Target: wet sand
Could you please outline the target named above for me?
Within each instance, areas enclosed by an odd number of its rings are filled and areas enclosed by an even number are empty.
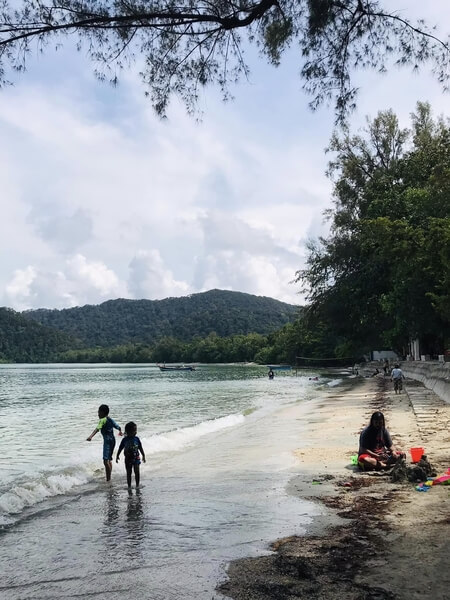
[[[389,474],[362,473],[350,464],[350,456],[356,453],[359,433],[376,410],[383,410],[395,446],[407,452],[410,447],[421,446],[438,474],[444,473],[450,465],[450,443],[449,430],[450,406],[416,381],[407,380],[402,394],[394,395],[390,379],[381,377],[359,378],[344,391],[335,389],[325,392],[309,415],[296,415],[297,407],[286,408],[296,418],[308,419],[300,449],[294,452],[300,472],[289,484],[289,492],[305,499],[312,499],[328,509],[323,516],[315,519],[315,528],[304,537],[292,536],[271,543],[272,555],[238,560],[230,564],[227,571],[229,579],[218,588],[219,592],[236,600],[261,600],[307,598],[311,600],[407,600],[419,599],[442,600],[449,598],[450,580],[450,487],[440,485],[425,493],[416,492],[414,483],[393,483]]]

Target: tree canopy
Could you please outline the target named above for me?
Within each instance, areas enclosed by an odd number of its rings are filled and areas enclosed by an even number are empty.
[[[26,311],[25,316],[44,325],[77,337],[88,347],[100,346],[104,347],[132,343],[155,344],[160,338],[175,338],[181,341],[187,341],[197,337],[203,338],[214,332],[219,336],[245,335],[252,332],[264,334],[271,332],[294,320],[298,312],[297,307],[270,298],[223,290],[210,290],[210,291],[177,298],[168,298],[161,300],[137,300],[121,299],[111,300],[98,305],[89,305],[60,310],[43,309]]]
[[[310,243],[307,268],[297,275],[310,295],[306,321],[331,323],[335,332],[347,340],[347,349],[354,351],[386,346],[402,351],[410,339],[420,337],[431,353],[440,353],[450,341],[450,177],[450,120],[434,119],[429,104],[419,103],[410,128],[402,130],[393,111],[381,112],[360,135],[352,135],[348,130],[332,138],[330,149],[335,152],[335,158],[330,164],[330,175],[334,181],[334,207],[327,212],[332,225],[329,237]]]
[[[0,362],[45,362],[55,360],[60,353],[73,349],[79,348],[81,344],[76,338],[29,320],[19,313],[5,307],[0,307]]]
[[[429,63],[438,80],[447,87],[450,52],[448,43],[435,36],[434,29],[421,21],[415,22],[389,9],[383,0],[214,0],[14,0],[0,0],[0,82],[6,83],[10,70],[25,70],[30,52],[59,46],[64,38],[76,36],[78,48],[83,48],[95,63],[98,76],[117,82],[119,70],[136,62],[157,113],[164,115],[172,93],[180,96],[190,111],[195,109],[200,88],[208,83],[219,86],[225,98],[229,95],[230,85],[250,73],[245,51],[249,43],[255,44],[270,63],[278,66],[285,50],[292,46],[297,47],[301,77],[314,109],[324,101],[334,102],[337,119],[341,120],[354,104],[356,93],[351,76],[354,68],[373,69],[384,72],[392,62],[416,69],[423,63]]]

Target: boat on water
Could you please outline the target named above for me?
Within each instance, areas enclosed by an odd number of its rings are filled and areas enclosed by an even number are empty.
[[[195,367],[191,365],[167,365],[169,366],[157,364],[159,365],[157,365],[161,371],[195,371]]]

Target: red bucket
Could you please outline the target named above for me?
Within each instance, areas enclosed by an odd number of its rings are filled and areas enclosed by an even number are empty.
[[[410,451],[412,462],[415,463],[419,462],[424,453],[424,448],[420,447],[416,447],[418,448],[410,448]]]

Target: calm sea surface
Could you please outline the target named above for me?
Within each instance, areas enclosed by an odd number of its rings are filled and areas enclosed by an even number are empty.
[[[321,387],[339,382],[322,377],[319,383],[309,380],[309,374],[278,373],[273,381],[268,381],[266,368],[250,366],[201,366],[194,372],[162,372],[154,365],[1,365],[0,374],[0,595],[4,600],[90,597],[114,599],[142,598],[171,600],[220,598],[214,587],[226,577],[225,568],[230,559],[264,553],[268,542],[280,536],[303,532],[318,508],[285,494],[284,487],[296,468],[291,451],[301,446],[302,421],[289,418],[286,408],[299,402],[307,406]],[[110,415],[123,427],[128,420],[136,422],[148,462],[141,466],[141,490],[127,491],[123,462],[114,465],[111,485],[105,483],[102,461],[102,439],[99,433],[91,443],[84,441],[97,424],[97,408],[102,402],[110,405]]]

